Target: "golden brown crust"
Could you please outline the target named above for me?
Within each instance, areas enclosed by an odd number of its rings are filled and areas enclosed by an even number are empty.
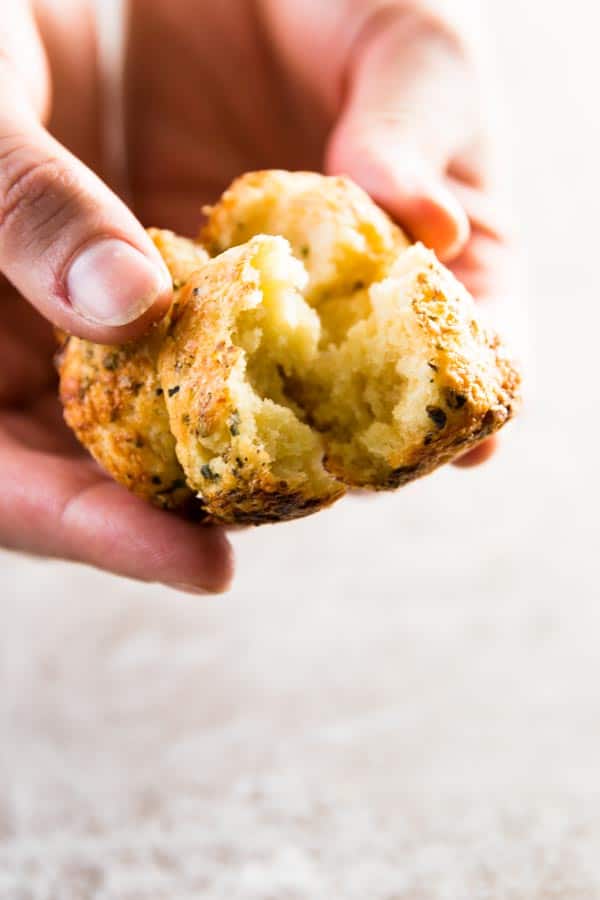
[[[438,399],[426,409],[431,425],[422,445],[414,448],[414,460],[409,464],[416,467],[413,477],[424,475],[464,453],[503,427],[515,413],[519,404],[520,375],[508,358],[498,335],[486,328],[476,315],[475,306],[462,287],[453,279],[442,274],[440,265],[433,261],[418,277],[418,294],[411,304],[430,349],[432,376]],[[393,487],[405,482],[396,480],[398,473],[393,471]]]
[[[324,497],[312,496],[305,491],[290,491],[286,484],[280,490],[273,482],[267,487],[263,487],[255,480],[239,481],[237,486],[227,491],[221,491],[212,495],[205,508],[210,511],[208,515],[211,522],[224,524],[251,525],[270,524],[287,521],[307,516],[329,506],[346,492],[341,484],[337,493]]]
[[[190,493],[175,454],[175,445],[170,431],[160,384],[156,374],[154,349],[148,341],[142,346],[104,347],[71,337],[62,355],[59,369],[61,377],[60,391],[66,421],[100,464],[118,481],[140,496],[166,508],[182,506]]]
[[[288,240],[296,257],[303,262],[309,277],[305,297],[314,306],[334,296],[351,292],[359,282],[369,283],[379,278],[387,266],[409,242],[403,233],[363,190],[345,176],[323,176],[313,172],[289,172],[281,170],[265,170],[245,174],[234,181],[214,207],[207,209],[208,219],[199,237],[212,255],[245,242],[257,234],[282,235]]]
[[[396,449],[382,457],[382,464],[377,471],[366,467],[362,460],[354,467],[330,450],[327,461],[328,468],[346,483],[358,487],[373,487],[379,490],[396,488],[428,473],[469,450],[504,426],[519,408],[521,377],[497,334],[485,326],[475,304],[463,287],[437,260],[433,254],[417,244],[404,254],[389,274],[394,290],[402,294],[408,287],[396,281],[399,268],[416,272],[410,291],[410,308],[404,315],[413,318],[419,331],[412,336],[411,354],[422,361],[420,379],[428,382],[420,408],[410,414],[402,408],[401,426],[404,431],[411,429],[411,439],[405,444],[398,440]],[[384,322],[381,327],[391,332],[394,323]]]
[[[244,353],[232,340],[236,318],[244,309],[252,307],[254,295],[259,291],[260,276],[252,261],[263,246],[269,247],[272,239],[259,237],[214,259],[188,281],[183,312],[164,342],[158,363],[172,431],[177,443],[177,453],[189,485],[201,496],[204,508],[215,519],[231,523],[257,523],[280,521],[303,516],[331,503],[345,492],[344,486],[324,476],[316,488],[302,471],[286,480],[275,473],[271,457],[255,433],[248,433],[247,417],[239,418],[237,402],[231,390],[236,368],[245,366]]]
[[[428,250],[418,245],[409,248],[402,232],[351,181],[308,173],[253,172],[237,180],[210,213],[202,237],[213,259],[198,244],[155,229],[149,232],[166,261],[174,282],[174,301],[165,319],[142,340],[120,347],[104,347],[69,337],[58,358],[66,420],[98,461],[117,481],[158,506],[176,509],[196,501],[211,521],[261,524],[304,516],[335,501],[350,487],[394,489],[455,458],[501,427],[518,408],[520,378],[497,336],[484,326],[470,296]],[[315,338],[310,351],[301,348],[300,329]],[[260,311],[271,303],[271,325]],[[284,310],[292,303],[289,322]]]
[[[57,357],[60,380],[60,393],[66,421],[104,469],[136,494],[164,508],[178,508],[188,503],[192,496],[175,453],[175,442],[170,430],[162,389],[156,368],[156,358],[172,317],[176,313],[185,280],[207,260],[207,255],[197,244],[164,231],[152,229],[149,233],[166,261],[174,282],[174,300],[168,315],[141,340],[117,347],[100,345],[74,337],[67,338]]]

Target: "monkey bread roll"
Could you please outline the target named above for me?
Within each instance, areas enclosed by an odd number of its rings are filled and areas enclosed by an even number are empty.
[[[198,243],[156,230],[151,233],[174,279],[174,300],[167,317],[143,339],[121,347],[105,347],[70,337],[58,357],[66,420],[104,468],[133,491],[161,507],[176,508],[197,504],[212,521],[260,524],[303,516],[337,500],[349,488],[393,489],[427,473],[483,440],[506,422],[518,407],[519,375],[496,334],[484,324],[472,298],[435,256],[420,244],[412,245],[390,219],[352,181],[309,173],[270,171],[247,174],[233,183],[209,214]]]

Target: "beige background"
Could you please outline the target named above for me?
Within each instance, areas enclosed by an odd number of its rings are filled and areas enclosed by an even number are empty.
[[[585,0],[488,0],[490,25],[503,76],[518,218],[528,282],[537,374],[528,412],[506,440],[499,460],[477,472],[444,471],[391,497],[349,501],[313,519],[235,536],[240,569],[233,593],[218,599],[190,598],[68,565],[0,555],[0,899],[5,900],[146,900],[206,898],[210,900],[497,900],[592,900],[600,895],[600,625],[597,522],[598,502],[599,213],[598,15]]]

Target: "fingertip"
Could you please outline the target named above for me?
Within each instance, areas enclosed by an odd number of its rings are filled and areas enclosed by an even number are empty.
[[[447,263],[458,257],[466,246],[470,235],[470,225],[466,213],[450,192],[440,182],[424,187],[413,194],[398,198],[399,210],[405,221],[405,227],[413,239],[418,240],[434,251],[441,261]]]
[[[172,588],[192,594],[216,595],[226,593],[231,585],[234,572],[234,560],[233,549],[224,529],[220,526],[208,525],[182,520],[171,514],[158,513],[169,518],[169,523],[163,521],[163,527],[169,530],[169,538],[178,540],[178,546],[166,554],[166,560],[157,571],[157,579]]]
[[[457,257],[466,245],[470,235],[469,219],[461,204],[419,153],[407,147],[395,146],[386,133],[355,136],[340,131],[332,136],[326,157],[326,171],[331,174],[346,174],[359,184],[408,234],[412,240],[421,242],[434,251],[441,261],[448,262]]]
[[[498,448],[498,436],[492,436],[453,461],[454,465],[461,468],[469,468],[481,465],[486,462],[494,455]]]
[[[84,246],[69,264],[65,279],[67,300],[75,314],[84,321],[77,333],[91,330],[92,334],[80,334],[103,343],[120,343],[137,337],[166,312],[171,299],[172,285],[168,270],[160,258],[146,255],[139,249],[120,239],[104,237]]]
[[[231,587],[234,573],[234,551],[224,529],[216,526],[197,526],[204,530],[205,534],[203,550],[207,560],[207,565],[200,574],[202,584],[198,586],[207,593],[218,595],[227,593]]]
[[[222,595],[228,592],[231,586],[232,577],[230,572],[230,575],[219,582],[215,583],[214,587],[208,587],[190,582],[169,581],[164,585],[178,592],[184,593],[189,595],[214,596]]]
[[[167,314],[172,301],[172,291],[158,295],[155,301],[131,323],[118,326],[109,326],[93,323],[81,317],[72,317],[70,321],[62,325],[62,330],[69,334],[97,343],[107,345],[115,345],[126,344],[141,338]]]

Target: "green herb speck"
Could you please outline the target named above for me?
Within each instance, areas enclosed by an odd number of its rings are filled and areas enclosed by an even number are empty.
[[[113,351],[106,354],[103,358],[102,363],[104,368],[110,371],[114,370],[118,367],[119,363],[119,355],[117,351]]]
[[[447,416],[443,409],[439,407],[431,405],[427,405],[426,410],[427,414],[439,430],[443,429],[446,425],[447,421]]]
[[[448,388],[445,392],[446,405],[453,410],[460,410],[467,403],[467,397],[453,389]]]

